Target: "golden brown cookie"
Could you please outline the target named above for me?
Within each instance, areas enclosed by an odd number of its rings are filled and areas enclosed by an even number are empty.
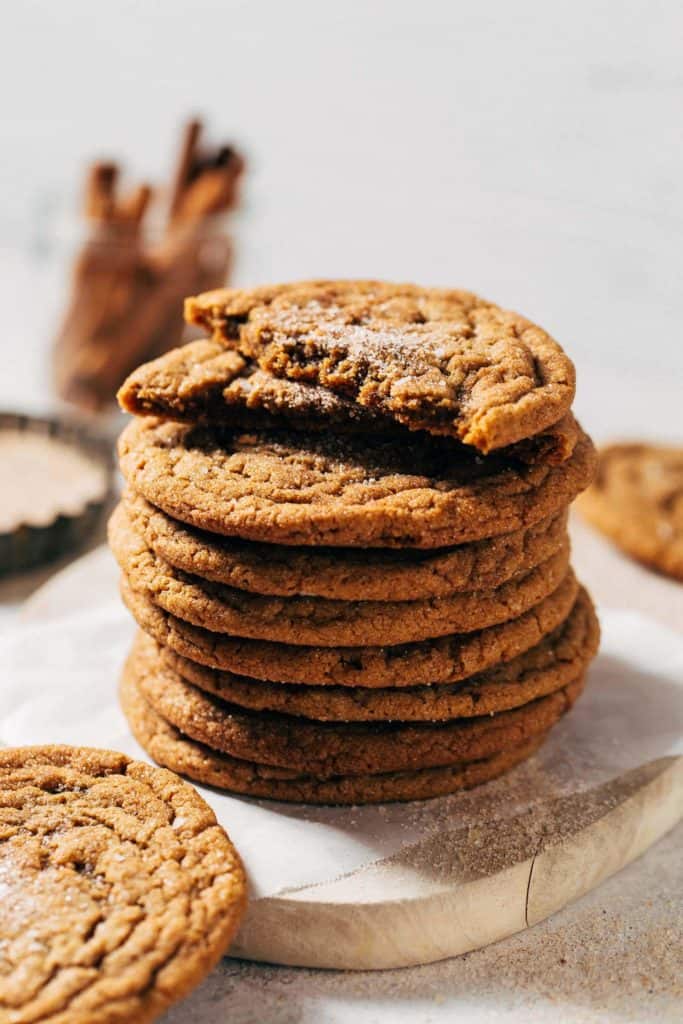
[[[329,723],[274,713],[253,713],[224,702],[186,682],[162,664],[156,652],[136,647],[130,656],[129,667],[144,697],[156,712],[192,739],[234,757],[280,767],[323,778],[341,774],[351,775],[414,770],[482,759],[514,746],[520,745],[547,731],[569,709],[584,687],[583,671],[563,688],[513,710],[441,723]]]
[[[623,551],[644,564],[683,582],[683,448],[638,444],[613,444],[600,451],[598,472],[594,483],[583,497],[578,507],[586,519],[608,536]]]
[[[369,775],[339,776],[323,780],[230,757],[190,739],[156,713],[142,695],[131,673],[126,673],[122,680],[120,692],[122,706],[132,731],[138,741],[156,761],[201,783],[260,798],[317,804],[362,804],[423,799],[444,795],[481,784],[501,775],[532,755],[545,740],[547,734],[542,734],[519,746],[482,760],[449,766],[408,772]]]
[[[497,666],[457,684],[434,684],[420,687],[382,688],[318,687],[265,682],[207,668],[178,655],[169,648],[159,647],[153,639],[141,633],[137,642],[142,650],[156,651],[163,664],[183,679],[229,703],[256,711],[272,711],[324,721],[437,721],[495,713],[519,706],[561,688],[592,660],[597,650],[599,635],[598,620],[586,591],[582,590],[567,620],[535,647],[504,664]]]
[[[485,453],[537,434],[558,421],[569,411],[575,392],[574,366],[557,343],[539,327],[468,292],[366,281],[304,282],[250,291],[221,290],[186,301],[186,316],[276,376],[321,385],[412,428],[453,436]]]
[[[44,746],[0,751],[0,1020],[6,1022],[50,1021],[56,1024],[140,1024],[154,1019],[197,984],[219,960],[235,933],[246,903],[246,880],[237,854],[208,806],[191,787],[172,774],[113,752],[83,748]]]
[[[451,442],[407,436],[400,446],[392,440],[357,436],[333,437],[319,434],[255,433],[247,434],[138,419],[127,426],[119,441],[120,468],[131,487],[171,516],[199,528],[249,540],[298,545],[357,546],[434,548],[462,543],[530,527],[562,509],[591,481],[594,465],[594,448],[583,432],[570,458],[559,466],[523,465],[496,456],[482,457],[454,452]]]
[[[154,554],[132,529],[123,507],[119,505],[109,523],[109,544],[131,587],[145,593],[159,606],[179,618],[215,632],[300,645],[340,646],[349,645],[360,635],[370,645],[389,645],[419,641],[440,635],[477,630],[522,615],[557,588],[569,569],[569,542],[549,559],[526,574],[493,590],[458,593],[446,597],[400,602],[351,602],[305,597],[280,598],[255,594],[200,579],[176,569]]]
[[[132,529],[142,537],[154,553],[174,567],[205,579],[251,592],[291,597],[298,595],[346,600],[406,601],[421,597],[438,597],[458,591],[489,590],[523,574],[555,554],[566,540],[566,509],[528,529],[452,548],[425,551],[408,549],[300,548],[251,542],[199,531],[168,516],[128,488],[121,499]]]
[[[274,377],[220,342],[208,338],[189,343],[137,368],[122,385],[117,396],[123,410],[136,415],[151,415],[180,422],[219,422],[232,427],[271,429],[339,430],[343,432],[396,432],[396,422],[326,389]]]
[[[469,634],[457,634],[428,641],[391,647],[311,647],[252,640],[215,633],[191,625],[162,610],[145,595],[131,589],[124,579],[121,586],[123,600],[142,629],[179,654],[206,666],[276,683],[376,687],[396,687],[455,682],[512,658],[533,646],[567,617],[577,596],[578,584],[571,570],[555,592],[519,618]]]
[[[360,404],[322,386],[273,376],[218,340],[204,339],[191,342],[137,368],[128,378],[117,394],[123,410],[136,415],[152,415],[181,422],[220,424],[248,430],[292,429],[296,430],[394,434],[398,437],[406,431],[395,418]],[[529,462],[560,462],[569,457],[579,436],[578,425],[570,413],[539,434],[521,441],[507,449],[506,453]]]

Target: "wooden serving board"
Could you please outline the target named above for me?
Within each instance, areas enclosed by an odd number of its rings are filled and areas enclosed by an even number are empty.
[[[640,855],[679,821],[683,813],[683,757],[670,757],[650,763],[596,789],[539,806],[505,822],[502,836],[500,821],[464,826],[414,845],[385,860],[368,865],[334,881],[301,888],[254,902],[231,953],[245,958],[301,966],[366,970],[424,964],[477,949],[530,927],[591,890]],[[545,824],[543,837],[539,837],[538,822],[541,815]]]
[[[584,697],[557,729],[539,754],[505,778],[465,794],[418,803],[369,808],[317,808],[234,798],[199,786],[242,853],[252,884],[251,906],[232,952],[247,959],[302,966],[369,970],[427,963],[482,947],[533,925],[589,891],[640,855],[683,817],[683,638],[644,617],[602,610],[604,642]],[[0,658],[9,668],[7,684],[0,687],[0,741],[13,744],[54,741],[109,746],[145,756],[130,736],[115,701],[116,678],[133,631],[116,595],[116,571],[108,553],[101,549],[75,564],[39,591],[26,608],[24,630],[6,640]],[[35,667],[35,649],[43,651],[40,672]]]

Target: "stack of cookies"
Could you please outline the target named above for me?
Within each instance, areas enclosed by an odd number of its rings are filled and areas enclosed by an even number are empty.
[[[245,291],[223,290],[188,300],[185,315],[209,335],[137,369],[120,391],[121,405],[136,417],[120,438],[119,455],[127,487],[110,523],[110,543],[121,567],[123,598],[141,628],[124,671],[120,698],[134,734],[155,760],[200,782],[259,797],[330,804],[429,798],[494,778],[532,754],[581,693],[599,634],[595,611],[568,564],[567,506],[592,480],[595,449],[571,414],[575,372],[563,350],[540,328],[467,292],[368,282],[314,282]]]

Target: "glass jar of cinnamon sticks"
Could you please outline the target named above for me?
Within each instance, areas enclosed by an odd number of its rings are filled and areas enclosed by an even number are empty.
[[[84,411],[98,412],[112,405],[118,385],[135,366],[179,344],[183,330],[182,307],[184,296],[224,285],[229,278],[232,262],[232,243],[228,228],[228,216],[237,204],[238,186],[244,167],[243,157],[230,145],[205,149],[200,148],[201,122],[194,120],[186,126],[171,187],[166,193],[143,184],[122,195],[118,164],[98,161],[89,169],[85,191],[86,236],[73,264],[70,290],[62,322],[54,341],[52,361],[54,384],[59,397]]]

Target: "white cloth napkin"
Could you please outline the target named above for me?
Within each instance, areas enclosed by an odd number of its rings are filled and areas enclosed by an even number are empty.
[[[591,669],[586,692],[570,715],[560,723],[540,753],[506,777],[471,792],[424,802],[353,808],[321,808],[234,797],[202,786],[198,787],[236,843],[247,866],[254,895],[271,895],[337,877],[390,854],[431,832],[476,818],[499,819],[521,812],[532,803],[592,787],[651,760],[683,751],[683,637],[635,613],[600,609],[603,637],[600,654]],[[147,758],[130,734],[116,698],[117,680],[135,628],[118,597],[115,568],[108,554],[98,551],[53,581],[32,609],[32,620],[18,626],[0,641],[0,742],[9,745],[65,743],[113,748],[140,758]]]

